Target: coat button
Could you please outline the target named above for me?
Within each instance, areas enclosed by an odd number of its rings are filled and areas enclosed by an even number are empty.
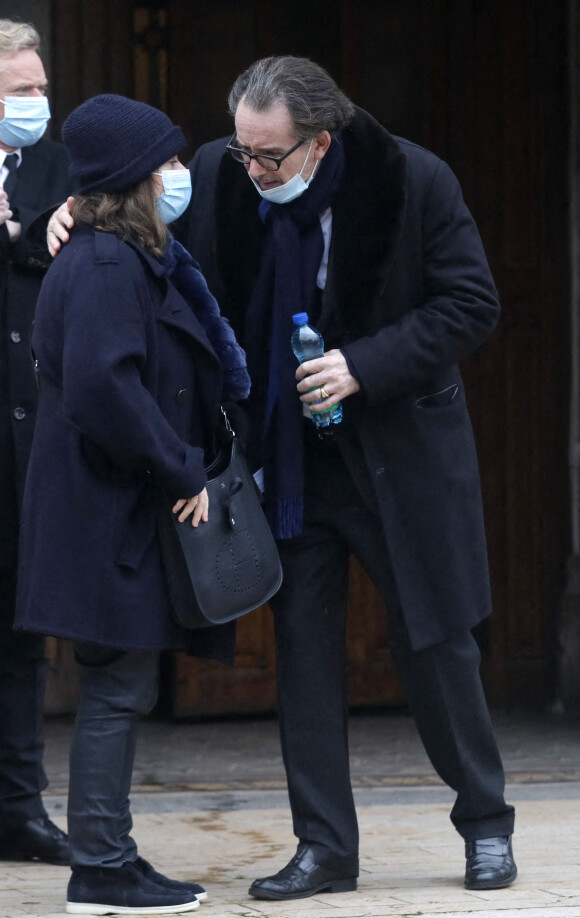
[[[177,403],[181,404],[187,400],[189,393],[189,389],[182,389],[177,393],[176,397]]]
[[[21,334],[17,331],[11,331],[10,336],[11,341],[16,344],[21,342]]]
[[[26,411],[21,407],[16,407],[13,412],[13,415],[16,420],[23,420],[26,416]]]

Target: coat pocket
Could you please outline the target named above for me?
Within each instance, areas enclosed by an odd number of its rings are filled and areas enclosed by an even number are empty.
[[[122,506],[122,511],[120,515],[119,524],[122,528],[121,534],[121,546],[115,557],[116,564],[122,567],[127,567],[133,570],[138,570],[145,554],[152,542],[156,532],[158,499],[157,490],[147,481],[142,487],[140,494],[131,508],[125,502]]]
[[[427,409],[444,407],[452,403],[456,397],[459,391],[459,384],[453,384],[443,389],[420,397],[415,400],[415,406],[422,409]]]

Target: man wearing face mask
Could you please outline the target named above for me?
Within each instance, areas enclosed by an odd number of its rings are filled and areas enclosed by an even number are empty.
[[[353,106],[323,69],[303,58],[277,57],[256,61],[234,84],[228,103],[236,124],[233,137],[203,145],[191,164],[193,195],[187,243],[246,350],[253,387],[248,406],[255,433],[253,463],[264,468],[266,509],[277,537],[284,570],[283,586],[271,602],[276,630],[279,716],[298,853],[279,873],[253,882],[249,893],[260,899],[288,899],[356,889],[358,872],[358,830],[349,778],[345,652],[345,611],[349,553],[356,554],[387,602],[391,650],[428,755],[441,778],[458,793],[450,818],[465,842],[465,886],[473,890],[509,886],[518,875],[510,847],[515,811],[504,801],[504,775],[479,677],[479,650],[470,630],[489,614],[491,605],[477,461],[458,363],[488,337],[499,319],[498,298],[478,233],[451,169],[430,152],[388,133],[366,112]],[[292,315],[303,310],[324,335],[326,355],[297,367],[290,346]],[[328,409],[341,400],[344,421],[320,431],[302,411]]]
[[[0,860],[41,860],[58,864],[68,864],[67,837],[48,819],[40,794],[48,783],[42,766],[43,742],[42,720],[46,666],[43,637],[12,631],[16,585],[19,510],[35,418],[36,390],[29,348],[34,309],[43,275],[44,257],[26,239],[26,229],[39,214],[69,194],[68,155],[64,147],[43,137],[50,114],[46,95],[46,76],[38,53],[39,35],[30,24],[0,20],[0,255],[0,797]]]

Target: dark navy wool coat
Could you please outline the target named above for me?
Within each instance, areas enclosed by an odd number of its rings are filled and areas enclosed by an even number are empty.
[[[30,339],[35,307],[47,262],[46,237],[43,233],[41,251],[28,233],[29,227],[41,213],[65,198],[73,190],[68,171],[70,157],[64,145],[43,138],[34,145],[22,148],[22,161],[16,173],[16,183],[9,199],[21,225],[21,235],[16,243],[10,243],[6,227],[0,227],[0,359],[0,507],[0,567],[13,570],[16,566],[18,535],[18,510],[21,502],[35,419],[37,392],[30,357]]]
[[[155,522],[154,486],[163,485],[176,497],[190,497],[200,492],[205,485],[204,448],[211,445],[219,409],[222,380],[222,368],[192,309],[163,275],[160,262],[139,248],[119,241],[115,236],[79,227],[49,269],[38,301],[33,341],[40,379],[39,405],[22,513],[17,627],[118,648],[151,650],[174,646],[189,650],[192,638],[171,623]],[[225,629],[226,642],[216,653],[226,659],[232,651],[232,629]]]
[[[326,349],[340,347],[349,355],[360,378],[363,392],[344,400],[345,417],[355,436],[340,443],[354,476],[367,483],[381,517],[398,594],[414,648],[425,648],[473,626],[490,613],[491,606],[485,536],[476,452],[458,363],[489,337],[499,318],[498,298],[476,226],[464,202],[458,182],[447,165],[430,152],[385,131],[368,113],[358,109],[352,124],[342,134],[346,166],[332,213],[332,238],[319,327],[325,337]],[[265,235],[258,213],[259,198],[244,169],[228,157],[223,139],[203,146],[190,165],[194,188],[187,245],[201,267],[226,316],[243,343],[244,312],[256,279]]]

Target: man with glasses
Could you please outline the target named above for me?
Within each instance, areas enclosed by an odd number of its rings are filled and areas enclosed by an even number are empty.
[[[265,506],[277,539],[284,570],[283,586],[271,602],[275,622],[280,728],[298,853],[278,874],[254,881],[249,892],[259,899],[296,899],[317,893],[355,890],[358,876],[358,829],[349,776],[345,647],[346,598],[349,554],[356,555],[380,591],[388,606],[390,645],[427,753],[440,777],[458,793],[450,818],[465,842],[467,889],[508,887],[518,875],[510,847],[515,811],[504,801],[504,776],[479,676],[480,653],[470,630],[489,614],[491,604],[477,460],[458,363],[491,335],[499,317],[499,303],[479,236],[452,171],[433,154],[384,130],[367,112],[353,106],[325,71],[306,59],[273,56],[256,62],[235,81],[229,100],[235,135],[203,145],[191,163],[193,195],[186,241],[246,350],[251,376],[249,458],[265,484]],[[293,314],[304,311],[325,336],[326,354],[297,368],[290,346]],[[344,421],[321,431],[313,425],[309,412],[325,410],[341,400]],[[52,248],[67,234],[53,223]]]
[[[458,793],[450,818],[466,843],[466,887],[485,890],[511,885],[517,874],[511,851],[514,811],[504,800],[504,775],[479,677],[479,651],[470,629],[489,614],[491,605],[477,461],[458,363],[490,335],[499,317],[497,295],[477,231],[451,170],[431,153],[386,132],[369,114],[353,106],[321,67],[293,56],[258,60],[235,81],[228,103],[236,126],[232,139],[203,145],[192,162],[193,196],[187,242],[246,349],[253,387],[247,407],[255,431],[250,452],[255,469],[263,468],[267,512],[277,537],[284,570],[283,586],[272,601],[277,645],[278,693],[282,743],[298,851],[278,874],[254,882],[249,893],[262,899],[290,899],[357,888],[358,832],[349,777],[345,651],[345,608],[349,553],[358,557],[387,602],[391,648],[426,750],[439,775]],[[291,351],[292,314],[305,310],[325,337],[326,355],[297,367]],[[343,402],[343,423],[319,430],[307,414]]]

